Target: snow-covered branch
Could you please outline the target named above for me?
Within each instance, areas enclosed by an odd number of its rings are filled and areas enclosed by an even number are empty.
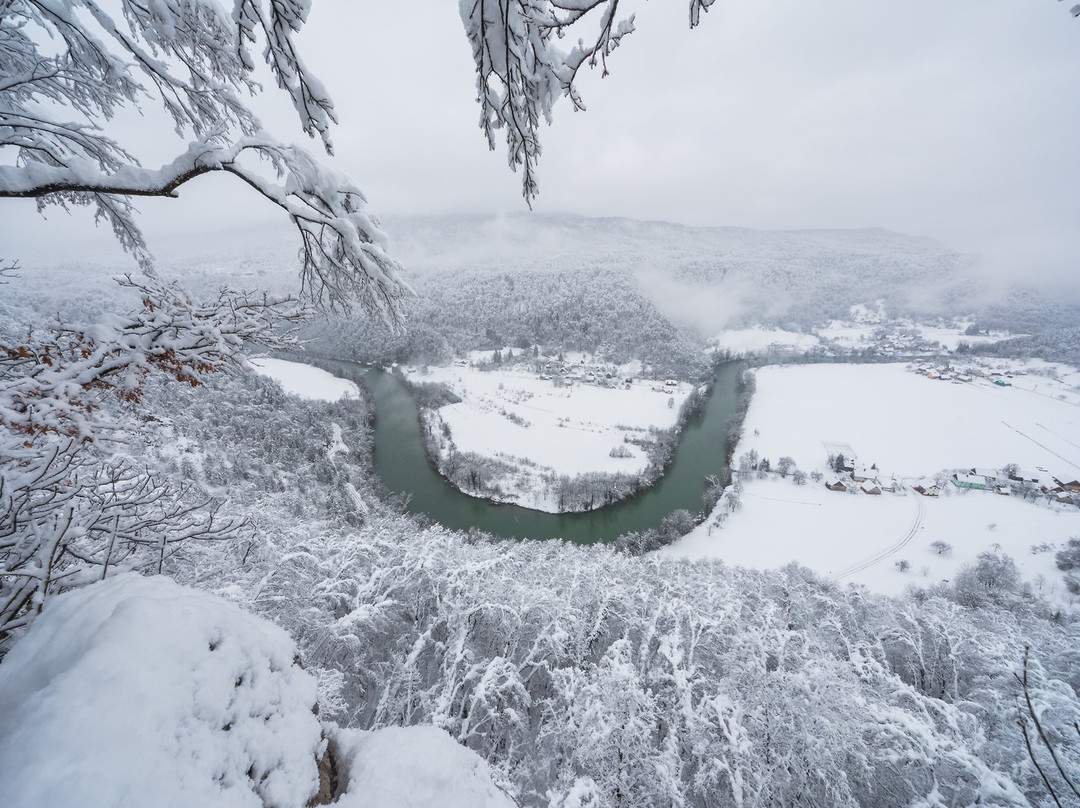
[[[400,299],[408,293],[376,219],[365,211],[365,197],[348,179],[321,166],[308,152],[268,137],[243,97],[259,91],[251,47],[257,44],[279,87],[291,98],[304,131],[332,152],[330,129],[336,120],[328,92],[303,64],[294,41],[311,7],[305,0],[234,0],[231,15],[216,0],[118,0],[116,14],[94,0],[7,0],[0,15],[0,150],[14,158],[0,166],[0,198],[34,198],[40,207],[88,205],[145,268],[151,265],[150,254],[137,223],[131,197],[173,197],[186,182],[213,171],[233,174],[287,212],[301,236],[302,288],[317,304],[348,312],[357,303],[396,327],[400,322]],[[104,129],[122,107],[135,106],[149,97],[159,102],[172,120],[176,136],[191,141],[173,162],[156,169],[144,168],[134,155]],[[270,165],[269,179],[251,163]]]
[[[386,251],[386,238],[376,218],[366,212],[364,195],[347,178],[320,165],[310,154],[300,148],[285,146],[262,132],[230,143],[218,133],[192,143],[182,155],[158,170],[132,165],[104,170],[89,159],[71,158],[63,166],[34,163],[15,166],[0,166],[0,197],[18,197],[76,203],[92,200],[114,228],[120,241],[137,253],[143,246],[127,196],[173,197],[182,184],[210,172],[226,172],[239,178],[272,203],[286,211],[301,237],[301,277],[307,296],[333,310],[348,311],[357,303],[392,326],[400,326],[400,300],[411,291],[399,275],[400,265]],[[243,158],[252,155],[269,164],[277,177],[269,177]]]
[[[221,540],[235,537],[245,525],[242,521],[220,517],[217,502],[192,497],[189,490],[176,487],[123,460],[105,460],[73,439],[52,440],[34,452],[20,451],[12,442],[12,432],[0,437],[0,656],[13,633],[27,625],[39,613],[47,597],[122,570],[159,571],[172,548],[188,540]]]
[[[197,303],[176,286],[155,281],[136,281],[127,276],[119,284],[135,289],[142,297],[143,309],[125,317],[113,317],[92,327],[61,326],[33,333],[21,344],[0,344],[0,427],[28,438],[42,434],[63,435],[89,441],[99,429],[109,426],[108,407],[117,402],[139,401],[143,379],[155,369],[190,385],[200,385],[207,374],[241,366],[244,361],[240,352],[245,343],[255,341],[267,347],[287,347],[293,343],[291,336],[275,332],[280,323],[296,323],[307,317],[304,308],[294,299],[222,291],[216,301]]]
[[[599,67],[605,77],[608,73],[608,58],[626,36],[634,31],[634,16],[619,19],[619,0],[460,0],[460,14],[472,48],[476,71],[477,99],[481,106],[480,125],[492,150],[496,147],[496,130],[505,129],[510,168],[522,170],[523,195],[529,204],[539,194],[535,168],[542,151],[538,132],[541,119],[551,122],[551,110],[559,95],[567,96],[576,110],[586,109],[575,83],[582,66]],[[596,24],[594,30],[568,50],[558,47],[557,42],[587,26],[590,20]],[[715,0],[689,0],[690,27],[698,25],[701,13],[707,11]]]

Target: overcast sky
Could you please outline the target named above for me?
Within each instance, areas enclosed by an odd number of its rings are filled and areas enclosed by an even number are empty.
[[[581,85],[588,112],[557,111],[554,127],[544,130],[537,210],[656,219],[699,225],[734,225],[768,229],[883,227],[941,239],[955,248],[985,254],[991,271],[1010,275],[1072,277],[1079,243],[1080,24],[1055,0],[912,0],[888,4],[871,0],[719,0],[694,32],[687,25],[685,1],[623,2],[619,6],[637,12],[637,30],[612,58],[610,77],[589,76]],[[356,179],[377,214],[523,212],[518,176],[508,171],[504,149],[490,153],[479,130],[470,53],[454,0],[318,0],[301,41],[306,59],[335,97],[340,118],[334,163]],[[189,185],[180,201],[141,202],[150,238],[177,230],[279,220],[276,213],[225,177]],[[6,241],[15,248],[87,236],[88,229],[54,212],[43,227],[26,203],[3,201]],[[126,123],[149,165],[169,158],[168,130]],[[303,138],[281,104],[260,104],[265,120],[284,140]],[[104,230],[86,245],[108,243]]]

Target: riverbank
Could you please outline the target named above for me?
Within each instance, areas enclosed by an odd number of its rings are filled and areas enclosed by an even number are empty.
[[[552,376],[525,365],[497,368],[459,364],[452,366],[401,370],[410,385],[441,386],[447,393],[442,397],[417,396],[426,451],[437,471],[462,493],[489,501],[511,503],[550,514],[591,511],[633,497],[656,483],[666,469],[690,411],[686,404],[694,399],[695,387],[685,382],[641,379],[625,375],[626,369],[583,371],[572,377]]]
[[[965,566],[977,565],[984,553],[1009,555],[1032,591],[1067,609],[1077,605],[1053,559],[1080,530],[1080,510],[1067,490],[1055,494],[1053,479],[1072,481],[1080,468],[1080,451],[1074,438],[1080,417],[1080,397],[1074,368],[998,359],[956,368],[956,378],[944,379],[913,364],[820,364],[767,367],[756,370],[756,390],[736,452],[740,486],[732,487],[704,523],[663,552],[673,557],[721,559],[732,565],[776,569],[793,560],[842,583],[865,584],[878,593],[900,594],[910,585],[927,587],[955,580]],[[836,472],[835,455],[842,453],[856,472]],[[918,485],[931,496],[914,493]]]

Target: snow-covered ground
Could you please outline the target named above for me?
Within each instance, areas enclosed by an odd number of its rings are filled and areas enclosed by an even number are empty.
[[[646,438],[651,427],[670,428],[676,424],[679,409],[693,388],[686,383],[666,387],[663,382],[635,379],[628,390],[621,384],[612,389],[577,380],[570,386],[556,386],[556,382],[523,369],[481,370],[470,366],[431,367],[427,373],[409,372],[412,382],[443,382],[463,401],[438,408],[434,416],[445,424],[458,451],[474,453],[513,464],[520,472],[503,482],[509,500],[540,510],[556,511],[555,503],[548,496],[536,497],[541,476],[553,474],[572,476],[592,472],[638,474],[649,464],[645,450],[623,438]],[[626,450],[627,457],[611,457],[612,449]]]
[[[307,364],[264,357],[250,360],[256,371],[279,382],[286,392],[305,398],[315,400],[336,401],[344,397],[359,398],[359,390],[354,382],[339,378],[326,371]]]
[[[394,808],[436,804],[448,808],[511,808],[515,803],[494,785],[488,763],[435,727],[395,727],[369,732],[323,726],[312,708],[317,704],[316,680],[296,663],[297,647],[282,629],[213,595],[183,587],[168,579],[125,573],[54,598],[0,665],[0,802],[5,808],[153,806],[236,808],[307,805],[320,786],[317,762],[327,748],[324,733],[334,737],[343,792],[334,805]]]
[[[839,365],[768,366],[756,372],[757,389],[744,424],[744,437],[735,456],[752,449],[775,462],[780,456],[791,456],[804,471],[821,468],[827,458],[826,442],[849,445],[862,463],[877,465],[882,471],[909,477],[932,476],[943,469],[996,468],[1015,462],[1028,472],[1040,467],[1070,478],[1080,475],[1080,390],[1045,376],[1013,376],[1010,387],[1000,387],[985,378],[962,383],[934,380],[907,370],[905,364]]]
[[[827,472],[827,444],[849,444],[861,462],[878,464],[883,478],[895,473],[909,484],[947,469],[981,467],[996,469],[1013,461],[1029,472],[1041,467],[1073,480],[1080,472],[1080,390],[1045,376],[1013,376],[1012,387],[1000,388],[985,380],[954,384],[917,375],[898,365],[815,365],[760,368],[756,389],[735,456],[753,449],[774,463],[783,455],[791,456],[802,470]],[[774,474],[763,480],[744,474],[739,507],[718,527],[714,517],[661,553],[685,558],[718,557],[732,564],[773,569],[794,560],[841,582],[865,584],[878,591],[896,594],[911,584],[929,584],[952,578],[960,566],[975,561],[979,553],[999,550],[1012,556],[1032,587],[1058,602],[1072,602],[1054,565],[1054,551],[1080,532],[1080,508],[1035,503],[986,491],[960,491],[949,485],[947,494],[934,500],[908,491],[877,496],[828,491],[822,481],[799,486]],[[952,547],[942,555],[929,545],[940,540]],[[896,567],[901,560],[911,565],[905,573]],[[1013,361],[1009,366],[1015,372],[1025,367]]]
[[[1013,557],[1023,578],[1038,592],[1055,601],[1072,601],[1054,564],[1054,553],[1071,537],[1080,535],[1080,508],[1043,505],[981,491],[956,492],[933,499],[910,492],[878,496],[852,495],[827,490],[821,482],[798,486],[777,476],[765,480],[751,479],[742,484],[741,506],[719,527],[710,527],[711,519],[660,553],[676,557],[719,558],[730,564],[762,569],[779,568],[793,560],[841,583],[863,584],[878,592],[896,595],[912,584],[924,586],[952,578],[962,565],[974,562],[980,552],[1001,551]],[[930,546],[939,540],[951,546],[951,551],[943,556]],[[895,565],[906,560],[911,567],[903,573]]]

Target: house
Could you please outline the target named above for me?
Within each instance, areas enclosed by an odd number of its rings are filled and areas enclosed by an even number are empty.
[[[826,488],[831,491],[846,491],[847,487],[843,480],[834,477],[831,481],[825,483]]]
[[[678,383],[677,380],[672,379],[668,379],[664,381],[664,387],[671,388],[677,387]]]
[[[860,487],[860,489],[863,493],[871,495],[882,495],[882,490],[875,482],[864,482]]]
[[[956,487],[980,490],[986,490],[988,486],[985,478],[977,475],[969,474],[953,474],[952,481]]]
[[[1072,479],[1074,480],[1067,481],[1058,478],[1054,478],[1054,481],[1062,488],[1071,493],[1080,493],[1080,480]]]
[[[877,469],[873,467],[868,467],[863,464],[858,464],[851,472],[851,476],[854,481],[861,483],[869,481],[877,482]]]
[[[913,487],[914,490],[921,495],[929,497],[937,497],[940,491],[939,486],[928,481],[923,481]]]
[[[997,482],[999,475],[998,471],[994,469],[976,468],[971,468],[968,473],[971,475],[982,477],[989,483],[993,483]]]

